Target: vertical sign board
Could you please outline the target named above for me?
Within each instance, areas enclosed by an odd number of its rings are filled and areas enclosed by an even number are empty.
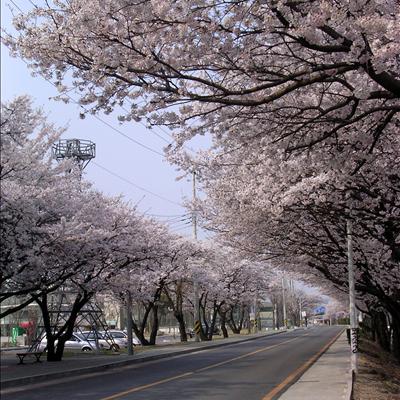
[[[264,306],[260,307],[259,311],[260,327],[262,329],[269,328],[273,328],[273,307],[272,305],[270,306]]]
[[[352,328],[350,329],[351,341],[351,351],[354,355],[355,354],[358,352],[358,328]]]

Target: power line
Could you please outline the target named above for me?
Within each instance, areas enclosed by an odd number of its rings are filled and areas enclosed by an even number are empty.
[[[169,228],[171,232],[177,232],[190,228],[190,227],[188,224],[187,226],[177,227],[171,227]]]
[[[140,146],[154,153],[163,157],[164,157],[164,154],[156,150],[155,150],[148,146],[143,144],[127,135],[106,121],[105,121],[96,115],[96,114],[92,115],[98,120],[100,121],[121,135]],[[87,111],[87,109],[78,103],[79,102],[73,101],[77,104]],[[66,96],[70,98],[69,94]]]
[[[170,203],[181,206],[181,204],[174,201],[168,199],[163,196],[157,194],[144,188],[125,178],[102,166],[93,160],[92,163],[114,176],[135,187],[143,191],[161,199]],[[130,137],[114,127],[113,126],[96,115],[94,117],[108,126],[112,129],[128,139],[152,152],[162,156],[164,156],[163,154],[135,140]],[[87,109],[81,105],[76,101],[70,95],[66,94],[69,99],[74,103],[85,109],[87,112]],[[55,87],[57,86],[52,82],[42,76],[41,77],[47,81]],[[22,60],[27,66],[29,64],[24,60]]]
[[[12,0],[9,1],[22,13],[24,13],[24,11]]]
[[[174,201],[168,199],[164,197],[146,189],[123,177],[110,170],[94,161],[92,161],[95,165],[112,175],[137,188],[143,191],[161,199],[170,203],[181,206],[181,204]],[[160,156],[164,157],[164,154],[134,139],[112,125],[95,114],[93,114],[94,118],[95,118],[119,134],[136,144]],[[71,96],[66,92],[62,93],[68,98],[75,104],[82,108],[87,112],[90,111]],[[171,144],[170,142],[160,135],[155,132],[151,130],[149,131],[154,134],[167,143]],[[41,77],[53,86],[58,90],[57,86],[53,82],[41,75]],[[15,7],[22,13],[23,13],[22,9],[12,0],[10,0]],[[170,137],[171,136],[166,130],[159,126],[155,126],[165,133]],[[143,122],[139,121],[143,126],[147,129],[147,127]],[[21,59],[28,67],[29,65],[25,60]],[[31,2],[32,5],[36,6],[35,4]],[[190,147],[189,150],[194,151]]]
[[[172,142],[168,140],[164,137],[156,132],[152,129],[149,129],[140,119],[138,122],[147,129],[153,134],[160,138],[162,140],[169,145],[173,145],[172,144],[174,140],[172,136],[166,129],[159,125],[154,125],[154,127],[159,129],[159,130],[167,135],[172,141]],[[186,145],[182,146],[193,153],[197,153],[194,150]],[[121,106],[122,109],[128,113],[129,113],[129,109],[128,111],[124,106]]]
[[[185,219],[181,219],[173,221],[161,221],[165,223],[166,223],[171,226],[176,225],[174,226],[182,225],[186,225],[192,220],[189,218],[183,218]]]
[[[115,177],[116,177],[134,187],[154,196],[158,198],[168,202],[172,204],[181,206],[181,204],[176,202],[156,193],[144,188],[129,180],[112,171],[105,167],[92,160],[92,163]]]
[[[92,115],[98,120],[119,134],[123,136],[134,143],[160,156],[164,157],[164,154],[138,141],[127,135],[106,121],[100,118],[97,114]],[[169,145],[173,143],[166,139],[162,136],[147,127],[142,121],[137,121],[152,133]],[[79,106],[87,112],[89,112],[89,110],[73,98],[66,92],[62,93],[71,100],[75,104]],[[163,132],[169,137],[173,140],[172,136],[169,132],[159,125],[154,126]],[[13,5],[22,13],[24,13],[20,7],[13,1],[15,0],[10,0]],[[58,90],[57,86],[52,82],[48,79],[41,75],[43,79],[44,79],[52,85]],[[186,145],[182,146],[191,152],[196,153],[194,150]],[[30,0],[29,0],[34,7],[38,6]],[[28,67],[29,65],[25,60],[21,59]],[[126,112],[129,112],[125,107],[121,106]]]
[[[145,213],[145,215],[149,216],[158,217],[171,218],[175,218],[187,216],[190,214],[179,214],[169,215],[159,214]]]
[[[120,130],[115,127],[95,114],[92,116],[119,134],[123,136],[134,143],[146,149],[147,150],[152,152],[163,157],[164,157],[164,154],[134,139]],[[64,95],[68,98],[75,104],[79,106],[87,112],[90,112],[87,108],[82,105],[67,93],[65,92],[64,91]],[[53,86],[58,90],[57,86],[52,82],[48,79],[46,78],[42,75],[40,75],[41,77]],[[25,64],[29,67],[29,65],[25,60],[21,59]]]

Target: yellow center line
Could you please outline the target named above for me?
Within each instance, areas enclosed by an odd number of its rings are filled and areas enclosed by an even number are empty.
[[[293,341],[298,339],[299,337],[293,339],[287,340],[278,344],[265,347],[255,351],[233,358],[230,359],[219,363],[213,364],[203,368],[193,371],[196,372],[200,372],[213,368],[232,362],[241,359],[245,358],[264,351],[269,350],[271,349]]]
[[[276,386],[260,400],[273,400],[274,397],[286,387],[293,383],[297,379],[332,345],[339,337],[343,332],[342,331],[338,334],[321,349],[318,353],[313,356],[301,366],[288,376],[280,383]]]
[[[286,343],[288,343],[308,335],[308,333],[300,336],[292,339],[290,339],[274,345],[264,347],[255,351],[236,357],[230,359],[222,362],[210,365],[206,367],[182,374],[150,383],[145,385],[135,387],[122,392],[117,393],[108,397],[103,398],[100,400],[114,400],[126,395],[132,393],[140,391],[156,386],[175,380],[189,376],[194,374],[200,372],[226,364],[237,360],[252,356],[252,355],[278,347]]]

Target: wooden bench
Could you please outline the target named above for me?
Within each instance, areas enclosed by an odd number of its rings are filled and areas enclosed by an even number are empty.
[[[34,351],[30,352],[16,353],[16,355],[19,359],[19,364],[23,364],[24,358],[27,357],[35,357],[35,362],[41,362],[40,359],[40,358],[43,353],[42,351]]]

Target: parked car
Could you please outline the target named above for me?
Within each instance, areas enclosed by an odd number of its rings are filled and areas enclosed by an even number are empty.
[[[97,339],[100,350],[101,349],[118,351],[122,347],[121,345],[110,338],[105,337],[103,332],[88,331],[84,331],[79,334],[76,335],[79,336],[84,340],[88,341],[94,350],[95,348],[96,350],[96,337],[97,335]]]
[[[122,349],[122,347],[126,348],[128,344],[128,337],[127,332],[118,330],[111,329],[113,330],[109,330],[106,332],[102,331],[102,334],[107,334],[111,336],[116,344],[118,344]],[[132,342],[134,346],[139,345],[141,344],[139,340],[133,335],[132,340]]]
[[[70,339],[65,342],[65,349],[79,351],[88,352],[93,350],[91,344],[87,341],[80,337],[76,334],[73,334]],[[37,350],[40,351],[45,351],[47,347],[47,338],[45,337],[43,338],[42,338],[38,346]],[[57,340],[56,343],[57,345]]]

